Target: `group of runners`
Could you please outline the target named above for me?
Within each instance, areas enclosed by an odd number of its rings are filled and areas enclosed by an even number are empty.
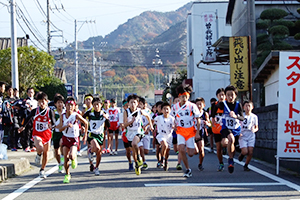
[[[94,172],[96,176],[100,174],[99,167],[103,153],[118,155],[118,141],[119,131],[123,132],[122,137],[129,165],[129,170],[134,170],[136,175],[140,175],[142,170],[147,170],[148,166],[145,156],[149,153],[151,142],[151,135],[153,135],[153,148],[156,149],[157,167],[167,171],[169,167],[168,162],[171,146],[178,155],[178,162],[175,169],[182,170],[181,161],[185,166],[184,177],[192,177],[192,171],[189,165],[187,155],[191,157],[198,154],[199,158],[198,170],[203,171],[204,149],[204,139],[209,132],[213,135],[219,162],[218,171],[224,171],[222,149],[226,148],[229,157],[228,162],[228,172],[233,174],[234,168],[235,141],[238,137],[241,153],[238,158],[241,162],[246,155],[247,157],[244,167],[244,171],[249,171],[248,165],[252,157],[255,140],[255,133],[258,129],[258,120],[256,115],[252,113],[253,105],[252,101],[245,101],[243,106],[236,100],[238,92],[234,86],[228,86],[224,89],[220,88],[215,92],[218,100],[211,98],[211,107],[205,112],[205,102],[204,98],[198,98],[193,101],[189,101],[192,90],[191,86],[184,86],[180,85],[177,89],[178,97],[174,99],[173,104],[159,101],[150,110],[145,99],[133,94],[123,101],[123,120],[120,119],[120,111],[117,107],[114,99],[104,101],[104,106],[100,97],[94,97],[90,94],[85,95],[84,99],[85,107],[83,111],[78,110],[74,97],[69,97],[65,100],[63,96],[57,94],[54,99],[55,109],[51,110],[48,106],[48,96],[42,92],[37,94],[38,107],[34,109],[25,121],[25,127],[28,120],[33,119],[33,138],[37,151],[35,162],[38,164],[42,163],[39,174],[41,178],[46,178],[44,170],[47,162],[47,153],[50,148],[52,138],[56,159],[58,163],[59,172],[65,171],[65,177],[62,183],[69,183],[71,178],[70,171],[70,165],[74,170],[77,166],[77,153],[81,131],[84,146],[87,142],[87,154],[90,164],[90,171]],[[113,137],[115,137],[115,148],[113,151]],[[96,158],[95,166],[93,160],[94,154]],[[106,134],[108,138],[106,148]],[[19,131],[25,130],[22,126]]]

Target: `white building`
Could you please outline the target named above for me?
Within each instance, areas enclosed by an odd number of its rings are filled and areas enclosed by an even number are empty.
[[[193,89],[192,100],[198,97],[202,97],[206,100],[206,104],[208,107],[210,98],[215,97],[216,90],[221,87],[227,87],[230,83],[230,74],[229,76],[230,66],[226,59],[223,60],[215,55],[214,49],[211,45],[215,43],[220,36],[231,36],[231,26],[226,26],[225,23],[228,4],[228,1],[220,0],[201,0],[193,3],[191,11],[187,18],[187,78],[192,80]],[[215,56],[217,57],[215,62]],[[224,72],[226,73],[219,73]]]

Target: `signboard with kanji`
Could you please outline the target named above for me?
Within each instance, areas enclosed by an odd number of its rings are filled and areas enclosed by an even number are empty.
[[[216,32],[217,34],[216,19],[216,13],[214,12],[203,12],[202,14],[204,22],[203,32],[204,36],[204,43],[203,48],[204,46],[203,53],[203,61],[206,62],[212,62],[216,61],[216,52],[214,51],[214,47],[211,46],[216,42],[217,38]]]
[[[230,79],[231,85],[235,86],[238,90],[239,91],[249,91],[249,68],[248,47],[248,39],[247,35],[242,37],[230,37],[229,40],[229,45],[230,51],[229,49],[230,57]]]
[[[300,158],[300,79],[300,52],[280,52],[279,63],[279,88],[278,111],[278,121],[277,154],[278,157],[295,158]]]

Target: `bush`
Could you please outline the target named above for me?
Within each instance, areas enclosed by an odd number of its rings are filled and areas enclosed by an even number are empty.
[[[285,36],[289,35],[289,29],[285,26],[281,25],[278,25],[271,27],[269,30],[270,33],[275,36],[277,35],[281,36]]]
[[[272,8],[270,9],[265,10],[261,13],[260,18],[263,19],[268,19],[272,21],[274,20],[283,18],[289,14],[284,10],[275,8]]]
[[[294,35],[294,39],[299,40],[300,40],[300,33],[298,33]]]
[[[294,22],[281,19],[277,20],[274,20],[273,25],[281,25],[285,26],[289,28],[291,28],[295,26],[295,23]]]
[[[265,42],[268,41],[269,35],[264,33],[262,34],[258,34],[257,37],[257,44],[260,44]]]
[[[292,50],[293,48],[291,45],[285,42],[280,42],[273,45],[273,50]]]
[[[300,28],[300,20],[299,20],[295,22],[295,26],[296,28]]]
[[[268,51],[272,49],[272,44],[268,41],[263,43],[262,43],[257,46],[257,50],[262,51]]]
[[[258,22],[256,24],[256,29],[267,29],[268,28],[270,24],[270,20],[260,20],[262,19],[258,20]]]
[[[38,87],[37,90],[45,92],[48,96],[49,100],[53,100],[56,93],[58,93],[65,97],[66,99],[67,95],[67,90],[65,89],[65,85],[63,84],[61,80],[55,77],[51,77],[52,81],[48,84],[47,84],[42,87]]]

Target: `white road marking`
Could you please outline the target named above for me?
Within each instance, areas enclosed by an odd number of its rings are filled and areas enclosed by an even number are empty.
[[[236,182],[238,183],[176,183],[158,184],[145,184],[144,183],[145,187],[162,187],[179,186],[271,186],[286,185],[282,183],[270,182],[266,182],[248,183],[240,183]]]
[[[16,198],[26,191],[31,188],[38,183],[44,179],[38,176],[38,177],[29,182],[20,188],[9,194],[9,195],[2,199],[3,200],[12,200]],[[58,170],[58,166],[57,165],[53,167],[46,172],[45,173],[46,177],[47,177],[53,173]],[[81,153],[87,149],[87,146],[80,150]]]

